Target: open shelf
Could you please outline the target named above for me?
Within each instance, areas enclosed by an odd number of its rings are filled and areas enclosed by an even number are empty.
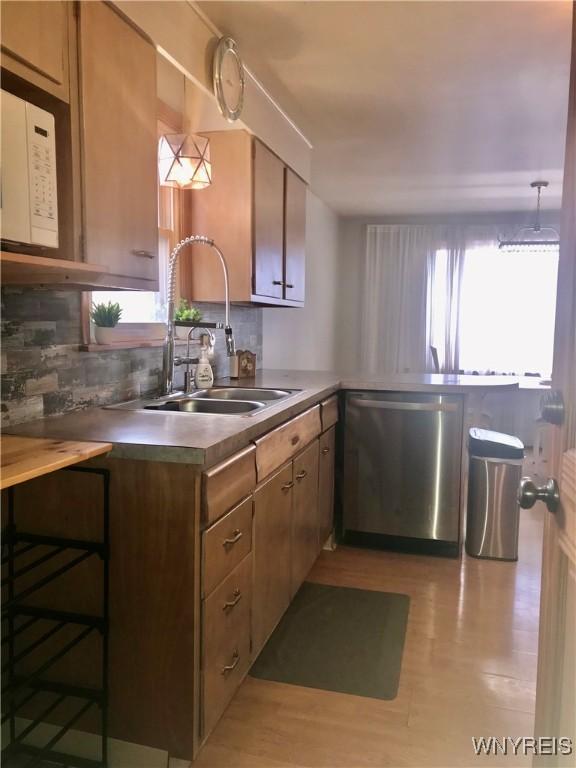
[[[0,256],[2,285],[17,287],[50,287],[60,290],[97,290],[110,289],[114,290],[131,289],[150,290],[152,281],[111,274],[107,266],[44,256],[33,255],[2,250]]]
[[[108,763],[107,748],[108,675],[109,491],[109,473],[106,469],[72,466],[58,471],[97,474],[103,479],[103,516],[102,539],[98,541],[46,535],[18,530],[16,522],[15,497],[17,486],[8,487],[8,521],[3,533],[2,588],[6,596],[2,606],[3,637],[2,692],[2,724],[7,723],[9,737],[2,753],[2,763],[7,766],[29,766],[52,763],[79,768],[106,768]],[[92,614],[62,610],[28,603],[30,596],[35,599],[40,590],[94,556],[102,563],[102,613]],[[55,673],[57,663],[95,633],[100,636],[101,646],[101,680],[99,686],[89,687],[46,678]],[[101,724],[100,760],[89,759],[58,751],[55,747],[92,707],[99,711]],[[47,725],[51,725],[51,735],[47,736],[43,746],[30,742],[28,737],[35,739]],[[28,720],[29,706],[39,705],[41,709]],[[46,700],[33,701],[41,693]],[[22,755],[32,758],[22,762]]]

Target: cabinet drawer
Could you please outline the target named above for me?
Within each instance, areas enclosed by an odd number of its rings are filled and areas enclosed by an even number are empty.
[[[251,496],[241,503],[216,523],[203,533],[203,595],[209,595],[218,585],[240,562],[251,551],[252,543],[252,526],[253,500]]]
[[[256,457],[257,479],[259,483],[278,467],[290,459],[318,436],[321,430],[320,406],[315,406],[270,432],[256,441]]]
[[[211,595],[203,601],[204,620],[203,625],[203,734],[205,737],[214,727],[250,666],[250,628],[252,573],[252,557],[250,553]]]
[[[324,432],[338,422],[338,397],[334,396],[329,398],[321,403],[321,413],[322,431]]]
[[[251,445],[210,469],[203,474],[202,490],[202,506],[204,522],[209,524],[219,518],[241,500],[254,490],[256,484],[255,447]]]

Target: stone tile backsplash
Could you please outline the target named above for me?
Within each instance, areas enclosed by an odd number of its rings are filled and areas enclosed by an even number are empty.
[[[81,331],[80,293],[34,289],[2,289],[1,351],[1,408],[3,425],[15,424],[72,410],[114,403],[158,391],[162,365],[162,347],[90,352],[80,351]],[[262,363],[262,310],[254,307],[232,306],[231,319],[238,348],[256,351],[259,368]],[[223,332],[216,331],[215,375],[227,376],[228,368]],[[224,307],[218,304],[198,304],[206,321],[224,321]]]

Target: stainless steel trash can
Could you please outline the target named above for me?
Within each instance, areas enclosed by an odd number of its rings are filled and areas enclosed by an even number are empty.
[[[465,545],[467,554],[475,557],[517,561],[518,553],[519,507],[517,500],[517,492],[522,473],[522,461],[524,457],[524,445],[517,437],[478,428],[472,428],[469,432],[468,450],[470,459],[469,468],[467,518]]]

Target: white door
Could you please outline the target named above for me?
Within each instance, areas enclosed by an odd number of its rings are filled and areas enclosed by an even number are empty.
[[[549,426],[552,447],[549,465],[552,476],[558,480],[559,499],[555,510],[546,515],[544,539],[535,732],[535,737],[564,737],[572,739],[572,754],[560,754],[569,751],[561,746],[557,755],[536,757],[534,763],[539,766],[576,766],[576,713],[575,700],[576,678],[576,508],[576,13],[573,30],[572,64],[566,157],[565,165],[554,357],[552,384],[554,392],[564,400],[564,414],[560,423]],[[557,405],[542,415],[554,421]],[[555,751],[546,744],[543,751]]]

